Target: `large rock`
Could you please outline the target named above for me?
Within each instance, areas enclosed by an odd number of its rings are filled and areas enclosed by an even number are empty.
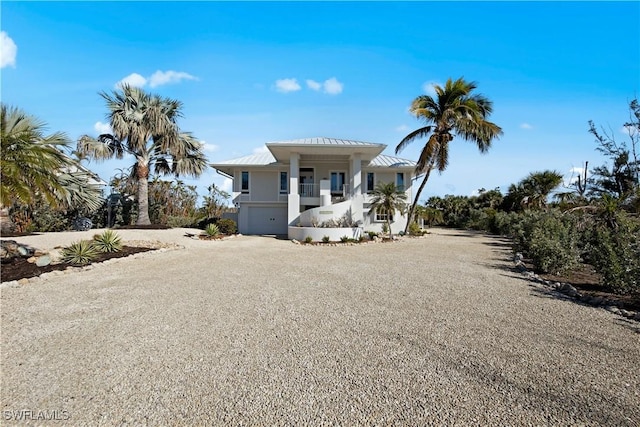
[[[15,241],[11,240],[1,240],[0,257],[2,261],[7,261],[19,257],[30,257],[34,255],[35,249],[29,246],[20,244]]]

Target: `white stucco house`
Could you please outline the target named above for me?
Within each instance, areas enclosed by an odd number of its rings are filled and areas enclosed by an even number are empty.
[[[239,233],[245,234],[267,234],[286,235],[291,239],[303,240],[309,235],[316,241],[327,235],[335,241],[344,236],[356,238],[364,231],[381,231],[386,218],[385,214],[369,214],[370,193],[378,182],[393,182],[407,192],[407,201],[411,202],[411,186],[416,164],[412,161],[382,154],[387,145],[358,141],[319,137],[266,143],[267,152],[216,163],[211,166],[224,176],[233,179],[233,204],[238,208],[237,219]],[[392,228],[394,232],[403,231],[407,218],[397,211],[392,214]]]

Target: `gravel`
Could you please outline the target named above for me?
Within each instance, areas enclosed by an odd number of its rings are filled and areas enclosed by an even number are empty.
[[[572,425],[640,426],[640,325],[603,309],[580,305],[531,282],[513,268],[512,255],[504,240],[470,232],[436,229],[424,238],[405,238],[397,242],[335,247],[302,245],[267,237],[244,236],[222,241],[202,241],[184,237],[184,230],[122,231],[123,239],[172,241],[182,248],[153,253],[0,290],[2,339],[1,365],[3,425],[55,425],[487,425],[505,426]],[[20,242],[52,248],[68,233],[42,234],[39,241],[16,238]]]

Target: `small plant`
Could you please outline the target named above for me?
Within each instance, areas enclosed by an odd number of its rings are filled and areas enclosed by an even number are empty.
[[[94,246],[94,242],[89,240],[83,240],[71,244],[71,245],[62,249],[61,254],[63,262],[73,265],[87,265],[97,257],[98,252]]]
[[[304,242],[308,244],[312,243],[313,239],[311,236],[307,236],[304,241],[306,241]]]
[[[120,236],[116,232],[112,230],[105,230],[102,234],[98,234],[94,235],[93,240],[93,245],[97,252],[107,253],[118,252],[122,249],[122,244]]]
[[[218,226],[218,225],[211,223],[210,225],[209,223],[205,229],[205,234],[210,237],[215,237],[219,235],[220,234],[220,230]]]
[[[370,240],[373,240],[374,238],[379,236],[379,233],[378,233],[374,231],[368,231],[367,233],[369,237]]]
[[[330,237],[326,235],[322,237],[322,242],[325,243],[329,243],[330,241]]]
[[[382,224],[382,233],[385,234],[389,233],[389,227],[386,222]]]
[[[349,237],[345,236],[342,236],[340,239],[340,240],[342,243],[346,243],[350,241]]]
[[[416,222],[412,222],[409,227],[408,231],[409,235],[414,236],[421,236],[424,234],[422,229],[421,228]]]

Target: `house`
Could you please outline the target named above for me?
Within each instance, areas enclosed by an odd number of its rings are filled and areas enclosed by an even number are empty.
[[[407,193],[407,202],[411,201],[411,184],[415,171],[416,162],[382,154],[387,145],[366,142],[320,137],[266,143],[267,152],[221,162],[210,165],[224,176],[233,179],[232,195],[234,204],[238,209],[237,220],[239,232],[243,234],[269,234],[286,235],[291,239],[303,240],[307,236],[320,241],[325,235],[336,241],[343,236],[356,238],[364,231],[381,231],[386,219],[386,213],[369,214],[370,194],[378,182],[394,182]],[[395,233],[403,229],[406,224],[406,216],[399,212],[392,212],[392,228]]]

